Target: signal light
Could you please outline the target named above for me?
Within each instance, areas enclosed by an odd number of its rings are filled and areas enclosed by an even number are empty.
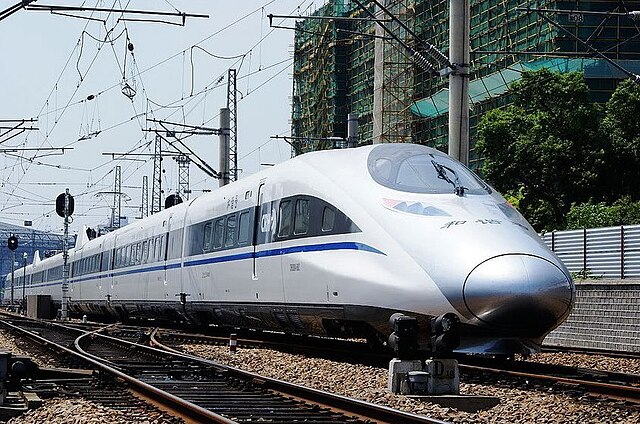
[[[65,199],[66,193],[61,193],[56,199],[56,212],[60,217],[65,218]],[[68,198],[68,205],[67,216],[71,216],[74,211],[74,206],[75,202],[73,197],[69,193]]]
[[[14,251],[18,248],[18,239],[15,235],[11,235],[8,239],[7,241],[7,245],[9,250]]]

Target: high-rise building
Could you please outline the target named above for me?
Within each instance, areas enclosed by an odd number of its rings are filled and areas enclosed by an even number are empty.
[[[346,137],[347,113],[357,113],[360,124],[359,140],[361,144],[376,142],[414,142],[431,145],[446,151],[448,130],[448,79],[426,72],[416,64],[404,44],[426,55],[424,42],[430,43],[448,56],[449,30],[449,0],[379,0],[411,30],[407,31],[380,12],[373,2],[361,0],[362,4],[384,21],[399,42],[391,37],[370,19],[369,15],[354,0],[330,0],[310,16],[296,23],[294,54],[292,133],[301,151],[332,148],[332,137]],[[471,138],[470,165],[478,167],[480,159],[474,152],[476,126],[483,113],[490,109],[508,104],[507,86],[520,78],[523,71],[547,68],[562,72],[583,71],[591,88],[593,101],[606,101],[621,79],[628,77],[571,36],[577,36],[629,71],[640,74],[640,23],[622,14],[640,9],[640,1],[580,1],[564,2],[552,0],[521,2],[513,0],[471,0],[471,38],[470,112]],[[525,7],[536,9],[557,9],[604,12],[600,14],[560,13],[516,9]],[[330,16],[356,19],[342,20],[315,19]],[[541,18],[542,12],[551,22]]]

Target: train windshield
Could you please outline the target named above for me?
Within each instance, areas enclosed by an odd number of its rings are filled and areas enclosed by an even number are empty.
[[[453,193],[460,195],[467,194],[489,194],[492,190],[466,167],[444,154],[436,150],[425,146],[408,144],[384,144],[374,148],[370,153],[368,159],[368,168],[372,177],[377,183],[392,189],[405,192],[438,194]]]

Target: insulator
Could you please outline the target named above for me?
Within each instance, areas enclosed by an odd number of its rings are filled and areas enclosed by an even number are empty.
[[[427,59],[418,52],[416,51],[414,54],[413,58],[415,62],[418,66],[424,70],[431,72],[435,72],[435,70],[431,64],[429,63]]]
[[[444,64],[448,64],[448,58],[439,50],[433,45],[428,43],[424,43],[424,47],[427,53],[438,61],[438,63]]]

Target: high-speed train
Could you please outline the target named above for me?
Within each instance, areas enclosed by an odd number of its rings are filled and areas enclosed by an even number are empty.
[[[69,311],[76,314],[110,315],[123,319],[140,317],[300,333],[385,339],[392,331],[388,323],[391,314],[400,313],[417,318],[420,332],[428,333],[433,317],[455,314],[459,320],[460,351],[498,354],[529,353],[539,349],[544,337],[567,317],[575,301],[575,287],[567,270],[515,208],[468,169],[445,154],[425,146],[410,144],[382,144],[357,148],[307,153],[92,240],[82,238],[70,252]],[[35,262],[27,267],[26,294],[50,294],[58,306],[61,302],[62,254]],[[16,285],[15,294],[19,300],[23,287]]]

